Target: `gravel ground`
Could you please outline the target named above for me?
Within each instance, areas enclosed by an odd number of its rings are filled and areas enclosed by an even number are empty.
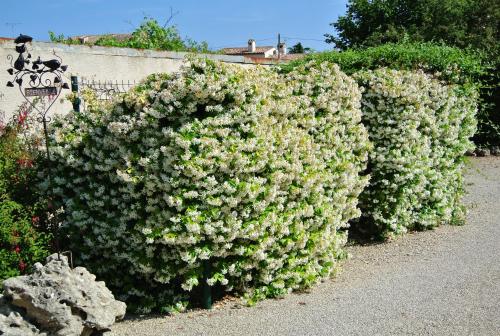
[[[208,311],[197,311],[163,317],[131,318],[114,326],[110,336],[201,335],[500,335],[500,158],[474,158],[467,172],[467,184],[468,194],[464,200],[469,210],[467,226],[443,226],[431,231],[409,234],[389,243],[364,246],[352,246],[348,248],[352,257],[344,266],[342,274],[315,287],[309,293],[293,294],[281,300],[267,300],[252,308],[240,307],[232,301]]]

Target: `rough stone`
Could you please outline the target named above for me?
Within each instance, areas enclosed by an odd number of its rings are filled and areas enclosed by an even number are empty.
[[[106,288],[104,282],[95,282],[95,276],[82,267],[77,267],[73,269],[69,267],[67,257],[55,254],[48,257],[46,265],[35,264],[33,274],[11,278],[4,281],[4,294],[10,305],[21,308],[25,311],[25,319],[31,320],[42,331],[55,336],[88,336],[108,331],[116,320],[123,318],[126,308],[125,303],[115,300],[110,290]],[[17,318],[15,314],[3,315],[8,317]]]
[[[9,302],[0,294],[0,335],[13,336],[47,336],[47,333],[41,332],[38,328],[23,317],[22,311],[17,309],[9,304]]]

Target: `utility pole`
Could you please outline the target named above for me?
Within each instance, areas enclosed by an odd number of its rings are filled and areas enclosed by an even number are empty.
[[[280,60],[281,56],[280,49],[281,41],[280,37],[280,33],[278,33],[278,43],[277,48],[278,56],[278,60]]]

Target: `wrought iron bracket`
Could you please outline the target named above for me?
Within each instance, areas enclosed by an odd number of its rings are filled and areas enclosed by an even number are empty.
[[[20,34],[13,42],[16,44],[15,49],[18,54],[17,57],[8,54],[7,58],[10,63],[10,68],[6,71],[14,77],[6,83],[8,87],[13,87],[17,86],[22,96],[38,113],[38,121],[43,123],[50,122],[50,117],[46,116],[48,112],[61,93],[63,89],[69,89],[68,84],[63,81],[63,73],[67,70],[68,66],[62,64],[62,60],[53,50],[54,58],[49,60],[43,60],[39,57],[33,61],[32,56],[28,49],[27,45],[33,39],[29,36]],[[34,97],[49,97],[49,104],[40,109],[33,103]]]

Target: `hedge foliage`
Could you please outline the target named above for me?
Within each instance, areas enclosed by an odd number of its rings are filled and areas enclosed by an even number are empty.
[[[474,132],[477,95],[474,85],[450,84],[423,71],[382,69],[358,71],[351,78],[330,62],[313,62],[298,64],[284,72],[259,67],[247,68],[199,59],[191,59],[178,74],[153,76],[112,104],[92,103],[87,112],[69,115],[56,121],[53,136],[55,185],[66,213],[63,227],[78,261],[107,282],[117,295],[138,311],[183,309],[188,301],[196,301],[204,281],[219,291],[244,294],[249,303],[262,298],[281,296],[293,290],[307,287],[337,270],[350,223],[357,231],[387,237],[410,230],[428,228],[444,223],[459,223],[463,216],[461,207],[463,154],[473,146],[469,139]]]
[[[467,51],[454,47],[428,42],[405,42],[401,43],[389,43],[374,47],[359,49],[350,49],[342,52],[332,51],[308,55],[302,59],[296,60],[282,67],[287,70],[293,69],[300,64],[305,64],[313,60],[317,64],[328,62],[338,64],[346,74],[351,75],[362,70],[374,70],[385,67],[398,70],[422,70],[446,81],[453,84],[478,83],[483,76],[487,74],[490,69],[482,60],[482,55],[476,52]]]
[[[470,140],[476,129],[475,113],[477,108],[474,90],[464,91],[464,87],[453,85],[444,85],[436,79],[422,72],[401,71],[386,69],[379,69],[372,71],[363,71],[353,75],[364,89],[362,101],[363,121],[369,132],[370,139],[374,146],[374,150],[370,152],[369,167],[370,183],[360,197],[362,218],[354,223],[356,229],[389,236],[410,230],[428,228],[444,223],[459,223],[464,219],[460,198],[462,194],[462,175],[463,157],[466,151],[474,148]]]
[[[313,61],[319,64],[325,61],[338,64],[345,73],[351,75],[364,70],[374,70],[385,67],[397,70],[408,70],[415,71],[422,70],[450,84],[456,84],[464,86],[464,90],[468,91],[475,86],[479,91],[478,129],[474,138],[475,143],[480,146],[489,145],[500,145],[500,139],[499,86],[498,70],[494,60],[490,60],[487,55],[476,51],[463,50],[458,48],[429,42],[402,42],[400,43],[389,43],[378,46],[361,49],[352,49],[340,52],[335,51],[309,55],[304,58],[283,66],[284,71],[289,71],[300,64],[304,64]]]
[[[67,216],[64,225],[72,249],[82,263],[106,281],[119,297],[143,312],[158,308],[168,310],[195,295],[199,290],[207,264],[211,268],[208,284],[223,290],[246,294],[249,301],[282,295],[296,289],[307,287],[336,270],[338,260],[342,258],[348,221],[359,216],[358,197],[367,183],[367,177],[363,176],[370,147],[367,133],[361,122],[361,94],[357,84],[336,66],[326,63],[320,66],[301,65],[285,76],[261,67],[247,68],[194,59],[178,75],[154,76],[111,107],[80,114],[72,114],[55,123],[54,150],[57,191],[63,200]]]

